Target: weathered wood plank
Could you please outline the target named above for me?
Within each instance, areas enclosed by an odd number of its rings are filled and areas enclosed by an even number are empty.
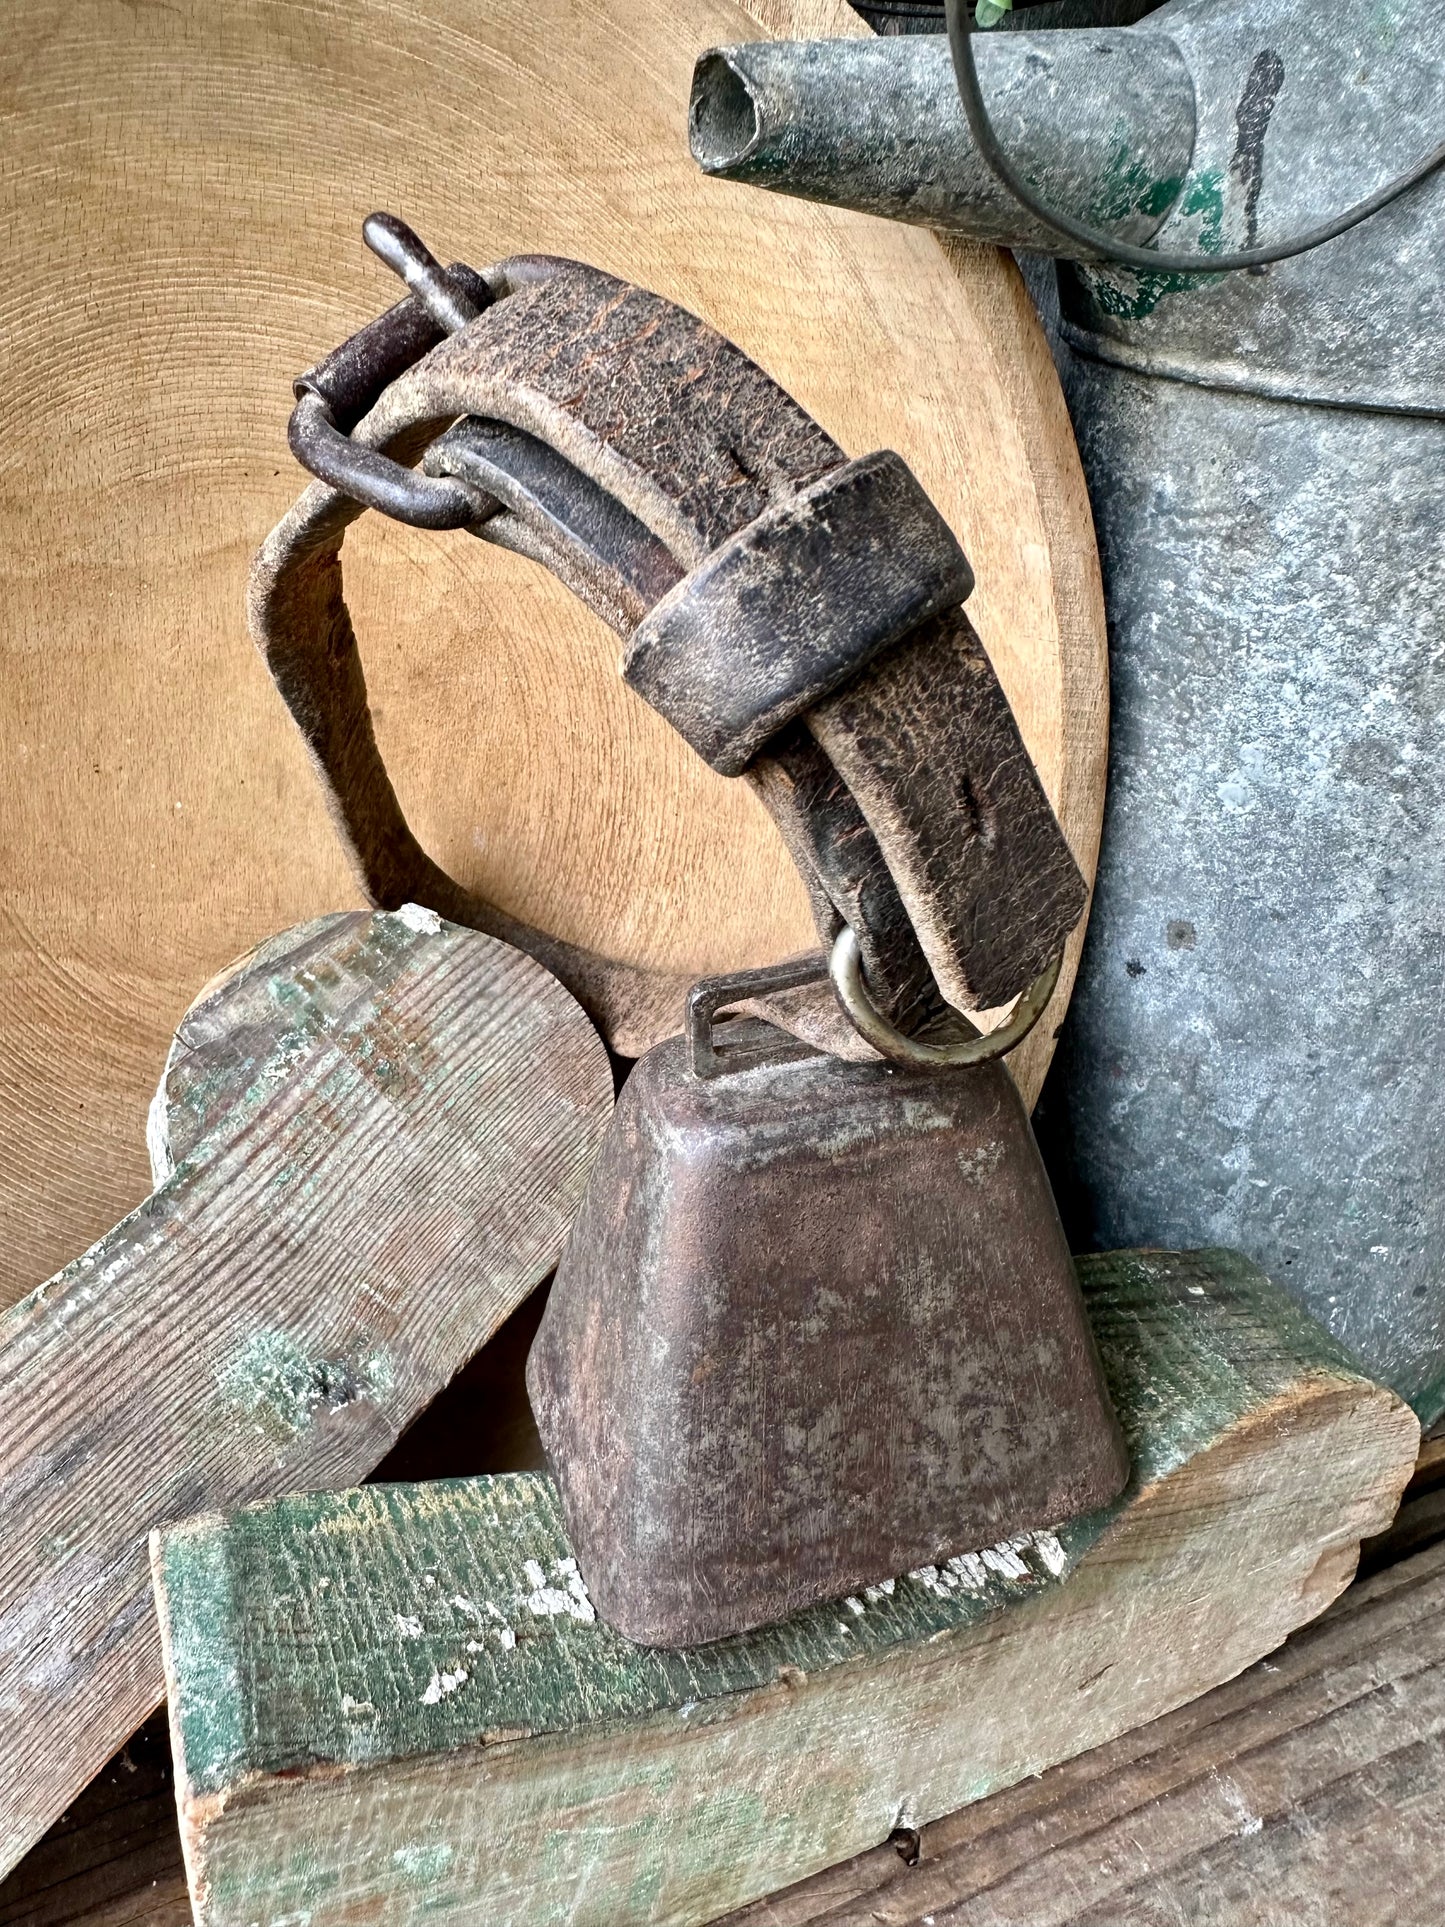
[[[175,1802],[168,1733],[163,1715],[154,1716],[127,1744],[0,1887],[0,1927],[170,1927],[189,1927],[192,1917],[175,1824]]]
[[[190,1927],[192,1915],[180,1847],[168,1724],[163,1710],[152,1715],[0,1885],[0,1927]],[[523,1384],[523,1366],[547,1296],[544,1286],[528,1298],[407,1430],[370,1477],[374,1480],[405,1480],[540,1469],[545,1463]]]
[[[1367,1539],[1361,1547],[1360,1575],[1370,1575],[1409,1556],[1445,1537],[1445,1453],[1440,1450],[1441,1440],[1424,1440],[1412,1479],[1406,1489],[1399,1509],[1385,1532]]]
[[[330,918],[268,948],[191,1015],[165,1081],[171,1126],[157,1150],[180,1161],[144,1206],[0,1321],[0,1517],[0,1869],[13,1863],[162,1697],[160,1653],[147,1584],[145,1534],[162,1520],[296,1486],[345,1486],[377,1463],[408,1421],[554,1264],[610,1112],[611,1079],[603,1047],[573,999],[533,961],[492,940],[409,913]]]
[[[1369,1581],[1356,1582],[1324,1615],[1247,1673],[1171,1715],[921,1830],[915,1867],[905,1867],[892,1845],[876,1848],[730,1917],[718,1927],[833,1927],[871,1920],[883,1927],[964,1927],[981,1896],[997,1903],[1012,1869],[1042,1855],[1062,1887],[1069,1874],[1053,1857],[1094,1839],[1100,1820],[1127,1817],[1129,1836],[1152,1851],[1149,1874],[1108,1899],[1107,1927],[1143,1927],[1167,1896],[1176,1904],[1167,1927],[1198,1921],[1199,1927],[1392,1927],[1431,1918],[1445,1877],[1445,1746],[1437,1731],[1420,1733],[1419,1709],[1445,1682],[1439,1628],[1445,1625],[1445,1545],[1439,1544]],[[42,1927],[181,1927],[192,1920],[178,1841],[165,1726],[158,1717],[82,1798],[74,1810],[0,1887],[0,1923]],[[1258,1757],[1257,1733],[1234,1720],[1241,1707],[1265,1706],[1272,1746],[1280,1748],[1372,1694],[1390,1699],[1392,1718],[1374,1733],[1384,1747],[1367,1758],[1336,1726],[1336,1743],[1301,1761],[1284,1810],[1226,1822],[1211,1869],[1182,1862],[1166,1868],[1149,1838],[1159,1800],[1198,1798],[1240,1758]],[[1412,1645],[1414,1669],[1401,1674],[1398,1656]],[[1088,1909],[1092,1887],[1087,1876],[1075,1899]],[[1390,1799],[1373,1798],[1383,1775],[1390,1781]],[[1212,1734],[1209,1752],[1188,1750]],[[1316,1697],[1296,1692],[1311,1679]],[[1320,1714],[1318,1688],[1330,1703]]]
[[[199,1918],[210,1927],[307,1917],[313,1927],[374,1920],[402,1923],[452,1909],[515,1922],[697,1922],[1106,1740],[1228,1679],[1324,1607],[1351,1575],[1360,1537],[1387,1519],[1414,1464],[1419,1429],[1401,1402],[1366,1381],[1256,1270],[1229,1254],[1141,1254],[1084,1260],[1086,1290],[1136,1472],[1123,1502],[1009,1558],[901,1579],[892,1591],[813,1610],[779,1627],[678,1655],[633,1648],[595,1620],[569,1561],[549,1482],[532,1475],[307,1497],[179,1525],[154,1541],[187,1861]]]
[[[922,1830],[917,1865],[906,1868],[893,1850],[874,1851],[729,1917],[724,1927],[841,1927],[864,1918],[888,1927],[1214,1927],[1384,1927],[1436,1919],[1445,1857],[1445,1546],[1438,1544],[1348,1591],[1326,1616],[1238,1679],[1138,1731]]]
[[[947,1920],[949,1905],[978,1888],[973,1844],[1017,1825],[1034,1827],[1059,1803],[1069,1807],[1085,1832],[1090,1824],[1081,1789],[1144,1753],[1177,1744],[1182,1729],[1201,1730],[1246,1694],[1279,1679],[1304,1645],[1312,1646],[1347,1616],[1360,1613],[1350,1653],[1368,1660],[1377,1636],[1376,1608],[1402,1587],[1424,1576],[1418,1610],[1426,1623],[1445,1611],[1445,1547],[1433,1559],[1417,1554],[1385,1583],[1356,1581],[1320,1620],[1292,1635],[1285,1648],[1235,1681],[1136,1733],[927,1827],[916,1841],[923,1871],[915,1879],[890,1845],[872,1850],[729,1918],[725,1927],[823,1927],[826,1922],[867,1920],[876,1909],[883,1921]],[[0,1887],[0,1923],[44,1927],[179,1927],[192,1920],[176,1823],[165,1716],[158,1715],[76,1802],[74,1807]],[[1304,1783],[1295,1804],[1320,1834],[1320,1871],[1302,1872],[1291,1888],[1294,1919],[1307,1924],[1348,1920],[1351,1927],[1383,1927],[1393,1906],[1403,1920],[1415,1894],[1430,1896],[1445,1883],[1445,1745],[1418,1744],[1403,1726],[1390,1745],[1408,1756],[1408,1791],[1396,1807],[1372,1809],[1346,1838]],[[445,1472],[459,1448],[473,1468],[533,1463],[534,1436],[516,1456],[512,1422],[496,1429],[493,1403],[468,1404],[465,1414],[448,1410],[468,1386],[474,1400],[501,1381],[492,1356],[518,1327],[511,1364],[515,1380],[538,1312],[535,1296],[399,1445],[408,1477]],[[1357,1875],[1350,1905],[1334,1908],[1329,1881],[1343,1864]],[[1272,1892],[1252,1897],[1247,1883],[1238,1906],[1269,1922]],[[1315,1654],[1321,1675],[1337,1667],[1332,1649]],[[1235,1853],[1250,1851],[1248,1833],[1225,1858],[1224,1885]],[[1416,1480],[1433,1469],[1435,1456],[1422,1449]],[[435,1436],[464,1418],[466,1438]],[[1247,1911],[1236,1922],[1220,1913],[1217,1927],[1242,1927]],[[1127,1902],[1112,1920],[1130,1927]],[[1225,1739],[1220,1771],[1227,1772],[1231,1740]],[[1405,1854],[1408,1874],[1400,1881],[1395,1862]]]

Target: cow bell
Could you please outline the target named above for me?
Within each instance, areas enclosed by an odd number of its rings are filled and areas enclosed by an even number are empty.
[[[705,1642],[1107,1502],[1128,1470],[1052,1194],[1019,1096],[1000,1060],[948,1071],[840,1061],[747,1018],[714,1023],[720,1007],[781,986],[777,969],[701,983],[689,999],[688,1030],[642,1057],[624,1088],[528,1362],[528,1386],[581,1569],[599,1614],[634,1641],[663,1647]]]

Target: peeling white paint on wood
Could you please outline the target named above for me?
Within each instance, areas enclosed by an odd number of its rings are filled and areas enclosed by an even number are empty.
[[[469,1670],[461,1665],[450,1671],[435,1670],[422,1695],[422,1704],[434,1705],[464,1685],[470,1677]]]
[[[542,1566],[534,1558],[524,1561],[524,1572],[532,1591],[523,1601],[535,1617],[554,1616],[564,1614],[585,1623],[595,1622],[596,1614],[574,1557],[565,1557],[554,1562],[553,1574],[562,1585],[549,1585]]]
[[[441,932],[442,920],[436,911],[413,902],[408,902],[400,907],[395,913],[397,920],[418,934],[435,935]]]
[[[1096,1324],[1135,1461],[1137,1482],[1093,1538],[1031,1532],[884,1587],[859,1592],[865,1614],[839,1604],[716,1646],[665,1654],[632,1647],[604,1625],[528,1609],[529,1590],[566,1593],[566,1546],[550,1484],[531,1475],[289,1501],[168,1533],[157,1558],[159,1597],[196,1600],[187,1623],[224,1624],[256,1646],[225,1723],[232,1751],[215,1768],[215,1699],[199,1702],[171,1655],[189,1862],[210,1907],[205,1927],[248,1927],[260,1909],[313,1905],[319,1927],[351,1927],[367,1907],[412,1916],[389,1856],[423,1836],[457,1843],[457,1858],[427,1896],[428,1910],[469,1919],[565,1918],[572,1927],[613,1927],[625,1917],[696,1923],[879,1841],[900,1812],[919,1825],[1153,1716],[1239,1670],[1325,1604],[1346,1578],[1360,1533],[1387,1519],[1415,1457],[1419,1427],[1401,1402],[1343,1367],[1322,1335],[1241,1261],[1210,1256],[1222,1288],[1204,1306],[1177,1287],[1204,1261],[1152,1255],[1093,1259]],[[304,1645],[276,1641],[256,1607],[310,1565],[367,1576],[364,1597],[333,1588]],[[516,1601],[516,1659],[480,1656],[464,1690],[440,1694],[470,1620],[447,1601]],[[412,1607],[421,1548],[441,1577],[426,1620],[429,1644],[401,1652],[386,1632],[391,1606]],[[391,1694],[387,1733],[363,1758],[334,1710],[343,1680],[354,1694]],[[224,1546],[226,1584],[211,1586],[213,1546]],[[1048,1570],[1068,1547],[1062,1583]],[[438,1700],[417,1705],[434,1674]]]

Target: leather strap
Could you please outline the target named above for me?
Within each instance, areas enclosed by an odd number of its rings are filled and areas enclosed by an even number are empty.
[[[582,264],[525,256],[468,280],[492,299],[473,322],[444,338],[409,297],[297,384],[322,396],[353,440],[463,485],[475,499],[472,533],[540,560],[630,643],[623,673],[717,767],[745,775],[772,813],[806,881],[825,945],[846,920],[859,933],[869,985],[880,1007],[906,1028],[938,1013],[940,995],[960,1011],[1007,1002],[1045,968],[1082,912],[1086,892],[988,660],[961,606],[972,580],[958,546],[903,463],[888,453],[853,462],[775,382],[723,337],[674,304]],[[684,980],[651,976],[536,933],[465,891],[428,859],[407,827],[374,742],[356,639],[344,603],[339,555],[346,527],[363,511],[335,489],[314,484],[267,540],[252,571],[251,628],[311,752],[366,895],[384,908],[412,899],[527,948],[556,972],[628,1055],[679,1026]],[[851,1057],[871,1055],[821,994],[792,998],[786,1027]]]

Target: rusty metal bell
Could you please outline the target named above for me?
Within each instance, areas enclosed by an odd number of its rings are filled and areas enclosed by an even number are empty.
[[[701,984],[689,1002],[689,1030],[641,1058],[624,1088],[528,1362],[528,1385],[580,1566],[599,1614],[631,1639],[651,1645],[699,1644],[1107,1502],[1128,1473],[1064,1235],[1021,1099],[1000,1061],[943,1071],[841,1061],[746,1019],[712,1029],[718,1006],[779,985],[776,970]]]

